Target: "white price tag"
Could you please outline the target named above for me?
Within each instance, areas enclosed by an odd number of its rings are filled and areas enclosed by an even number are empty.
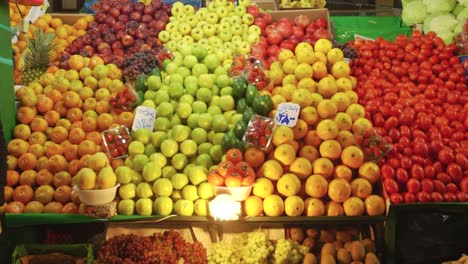
[[[36,20],[45,14],[49,6],[49,1],[47,0],[45,0],[41,6],[35,6],[31,8],[29,12],[24,19],[26,23],[27,22],[34,23]]]
[[[137,106],[136,111],[132,127],[133,132],[134,131],[140,128],[145,128],[151,130],[149,131],[153,131],[154,126],[154,122],[156,118],[156,111],[154,108],[143,106]]]
[[[276,113],[275,120],[275,124],[280,125],[285,125],[289,127],[293,127],[296,125],[300,110],[300,106],[298,104],[292,103],[281,103],[280,105],[279,103]]]

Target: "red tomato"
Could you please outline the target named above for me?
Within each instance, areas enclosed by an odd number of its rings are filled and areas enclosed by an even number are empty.
[[[396,178],[398,183],[401,184],[406,184],[407,180],[408,182],[409,177],[406,169],[402,168],[398,168],[396,171]]]
[[[255,172],[253,168],[246,162],[242,161],[242,162],[237,163],[234,168],[235,173],[236,172],[243,177],[249,176],[251,175],[255,175]]]
[[[468,193],[468,176],[466,176],[460,181],[459,186],[461,191],[467,193]]]
[[[442,194],[438,192],[432,192],[431,194],[431,198],[433,202],[443,202],[444,200],[444,198]]]
[[[380,169],[381,175],[384,179],[387,178],[395,178],[395,171],[393,167],[391,165],[387,164],[383,164]]]
[[[418,201],[418,202],[425,203],[430,202],[431,200],[431,198],[430,194],[424,191],[423,191],[416,193],[416,197]]]
[[[417,201],[416,197],[414,193],[406,192],[407,193],[403,193],[402,195],[405,202],[406,203],[415,203]]]
[[[468,201],[468,194],[464,192],[458,192],[456,195],[458,203],[459,202],[464,202]]]
[[[229,174],[233,172],[235,167],[235,166],[231,161],[225,160],[227,161],[222,161],[217,167],[217,171],[220,176],[225,177]]]
[[[394,193],[390,195],[390,199],[391,203],[395,204],[399,204],[403,202],[403,198],[401,194],[398,193]]]
[[[446,170],[447,174],[452,178],[452,181],[456,183],[462,180],[463,176],[463,171],[460,165],[456,163],[449,163],[451,164],[447,165]]]
[[[218,174],[219,173],[215,170],[212,170],[208,175],[207,179],[209,183],[210,183],[216,186],[224,186],[225,182],[225,178]]]
[[[458,187],[453,183],[448,183],[447,185],[446,183],[446,188],[447,192],[449,192],[454,193],[454,194],[458,192]]]
[[[435,170],[433,165],[428,165],[424,167],[424,177],[426,178],[433,179],[435,175]]]
[[[384,182],[384,187],[387,193],[389,194],[393,194],[398,193],[399,189],[397,182],[393,179],[389,178],[385,178],[383,184]]]
[[[444,183],[441,181],[437,179],[434,179],[433,181],[434,191],[438,192],[443,194],[444,193],[446,192],[446,188]]]
[[[445,201],[448,202],[454,202],[458,199],[456,199],[456,195],[455,194],[450,192],[447,192],[443,194],[444,198]]]
[[[409,193],[416,193],[420,191],[421,187],[421,186],[420,182],[416,179],[412,178],[413,179],[409,179],[406,183],[406,188]]]
[[[243,159],[243,155],[240,149],[232,148],[228,150],[226,154],[226,160],[232,162],[233,164],[237,164],[237,163],[242,161]]]
[[[422,180],[424,177],[424,170],[422,166],[418,164],[414,164],[411,166],[410,173],[411,177],[416,179],[418,180]]]
[[[238,187],[242,186],[243,177],[237,173],[235,172],[233,172],[229,174],[225,177],[225,185],[228,187]]]
[[[434,188],[433,183],[433,181],[429,179],[423,179],[421,182],[421,187],[422,191],[429,193],[433,192]]]

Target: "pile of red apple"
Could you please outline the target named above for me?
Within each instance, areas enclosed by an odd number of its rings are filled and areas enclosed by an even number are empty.
[[[171,5],[163,4],[162,0],[154,0],[148,5],[130,0],[101,0],[95,6],[96,11],[95,16],[95,21],[89,23],[86,35],[81,36],[76,39],[67,47],[66,52],[70,54],[79,54],[89,57],[95,54],[99,55],[103,59],[105,63],[113,63],[121,67],[125,57],[140,51],[150,51],[162,45],[157,36],[162,29],[163,31],[169,20]]]
[[[433,33],[423,35],[418,31],[414,31],[410,38],[403,35],[397,37],[394,43],[380,38],[375,41],[357,41],[353,43],[360,56],[352,62],[352,70],[358,79],[357,91],[360,105],[365,106],[367,114],[371,119],[377,132],[392,144],[392,148],[381,165],[381,171],[384,187],[392,203],[435,202],[468,202],[468,116],[467,112],[468,96],[465,71],[457,55],[457,47],[453,44],[447,45]]]
[[[314,45],[317,40],[323,38],[332,40],[332,36],[327,29],[327,20],[322,18],[318,18],[312,21],[306,15],[299,15],[292,21],[286,18],[281,19],[274,22],[272,16],[268,13],[259,12],[257,6],[251,6],[246,11],[255,17],[254,24],[260,27],[262,31],[262,35],[259,42],[252,45],[250,54],[254,57],[264,59],[268,68],[271,63],[277,59],[279,52],[283,49],[294,50],[297,44],[301,42],[307,42]]]

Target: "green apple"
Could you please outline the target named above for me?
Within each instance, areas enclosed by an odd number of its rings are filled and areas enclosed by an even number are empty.
[[[180,98],[184,93],[185,95],[185,90],[183,85],[183,81],[179,83],[180,82],[172,82],[172,80],[169,86],[169,94],[171,98],[172,99],[176,99]]]
[[[196,159],[196,164],[199,165],[203,166],[208,169],[209,168],[213,165],[213,161],[210,155],[209,154],[209,150],[208,148],[208,153],[203,153],[199,155]]]
[[[163,102],[169,102],[170,100],[170,96],[168,90],[161,88],[163,90],[159,90],[155,93],[154,97],[154,101],[157,106],[158,106]]]
[[[131,180],[131,168],[127,166],[123,165],[125,166],[120,166],[116,168],[115,173],[117,178],[117,182],[121,184],[125,184],[130,182]]]
[[[162,168],[162,174],[163,178],[166,178],[171,179],[172,176],[177,173],[177,170],[172,166],[166,165],[166,166]]]
[[[160,76],[155,75],[151,75],[147,78],[146,83],[146,84],[149,90],[153,91],[157,91],[161,87],[162,81],[160,77]]]
[[[163,102],[158,106],[157,111],[158,118],[159,117],[165,117],[170,119],[172,116],[174,112],[174,106],[169,102]]]
[[[137,171],[140,172],[142,171],[145,165],[149,162],[149,157],[144,154],[138,154],[134,156],[132,166],[133,166],[132,168]]]
[[[214,73],[214,74],[218,76],[223,75],[227,75],[228,73],[228,71],[223,67],[219,65],[215,68]]]
[[[141,198],[137,200],[135,206],[137,214],[143,216],[148,216],[152,215],[153,203],[151,199],[147,198]]]
[[[181,173],[177,173],[171,176],[171,181],[174,189],[179,190],[180,190],[189,183],[189,179],[188,179],[187,175]]]
[[[230,95],[222,95],[220,98],[219,105],[224,112],[232,110],[235,108],[235,102],[234,98]]]
[[[154,211],[157,215],[166,216],[171,214],[173,210],[173,202],[171,198],[167,196],[160,196],[155,199],[153,206]]]
[[[172,156],[178,152],[178,143],[174,140],[170,138],[168,138],[161,143],[161,147],[160,148],[162,153],[168,158],[172,157]]]
[[[194,140],[190,139],[185,139],[180,145],[180,150],[185,156],[190,157],[194,156],[197,152],[198,145],[197,144]]]
[[[216,115],[222,115],[223,111],[221,109],[218,105],[213,103],[213,104],[210,105],[207,110],[207,113],[214,117]]]
[[[205,199],[210,199],[214,198],[215,194],[215,186],[212,184],[206,181],[204,182],[202,182],[198,187],[198,194],[200,198]]]
[[[194,97],[192,95],[185,93],[187,94],[185,94],[179,98],[179,103],[186,103],[190,105],[194,102]],[[191,107],[190,108],[191,110]]]
[[[207,180],[208,172],[207,168],[199,165],[195,166],[193,166],[189,171],[189,178],[190,182],[194,185],[198,185],[203,182]]]
[[[156,91],[151,90],[147,90],[146,92],[145,90],[144,96],[145,97],[143,97],[145,101],[148,100],[153,101],[153,103],[154,103],[153,99],[154,100],[155,97],[154,96],[156,95]]]
[[[218,132],[217,134],[216,132],[211,141],[214,145],[221,144],[222,144],[222,140],[225,134],[225,132]]]
[[[186,22],[181,22],[180,24],[179,22],[179,26],[178,29],[181,34],[184,35],[190,34],[190,33],[192,29],[192,27]],[[184,55],[187,55],[183,52],[180,52]]]
[[[131,199],[135,197],[136,195],[136,185],[133,183],[125,183],[127,184],[122,184],[119,188],[118,193],[121,199]]]
[[[192,75],[198,78],[201,74],[206,74],[210,71],[208,71],[208,67],[205,64],[199,63],[192,67]]]
[[[207,73],[204,73],[198,76],[199,80],[198,80],[200,87],[205,88],[211,89],[213,86],[215,81],[211,74]]]
[[[171,180],[167,178],[158,178],[153,184],[152,190],[156,196],[170,196],[173,190],[173,186]]]
[[[174,189],[171,195],[170,196],[170,197],[174,202],[178,200],[182,199],[182,194],[181,190],[176,190]]]
[[[212,120],[212,127],[214,132],[224,132],[228,130],[228,123],[227,121],[222,114],[214,114]]]
[[[130,156],[134,156],[138,154],[143,154],[145,149],[144,143],[143,143],[139,141],[133,141],[129,144],[128,151]]]
[[[176,83],[183,84],[184,80],[184,79],[183,75],[177,72],[170,75],[169,86],[172,83]],[[176,70],[179,71],[180,68],[184,68],[182,67],[180,67]]]
[[[209,150],[209,154],[212,159],[215,163],[219,163],[221,161],[223,154],[222,146],[220,144],[216,144]]]
[[[144,100],[141,105],[144,106],[151,108],[156,109],[156,105],[154,101],[151,99],[146,99],[148,100]]]
[[[191,75],[191,70],[189,68],[185,67],[179,67],[177,71],[177,74],[181,75],[184,79],[184,81],[186,77]]]
[[[184,57],[184,66],[188,68],[188,69],[192,69],[192,67],[196,65],[198,62],[198,60],[196,56],[191,54]]]
[[[179,32],[171,32],[170,35],[170,39],[176,42],[177,43],[182,39],[183,35]],[[181,64],[178,64],[178,66],[181,66]]]
[[[170,39],[170,34],[168,31],[164,30],[163,30],[158,33],[158,38],[162,41],[160,42],[167,43]]]
[[[120,200],[117,207],[119,216],[120,215],[124,215],[129,216],[134,214],[135,208],[135,201],[131,199],[122,199],[124,200]]]
[[[176,108],[176,111],[180,118],[184,119],[188,117],[192,112],[192,107],[190,103],[180,102],[179,103]]]
[[[154,125],[154,129],[155,131],[166,132],[170,129],[171,125],[171,121],[168,118],[164,117],[157,117],[155,120]],[[152,144],[156,146],[158,145]]]
[[[150,162],[154,162],[161,168],[163,168],[167,163],[167,159],[163,154],[159,152],[155,152],[149,156],[149,160]]]
[[[208,216],[209,210],[209,201],[205,199],[199,199],[194,202],[194,211],[197,216]]]
[[[142,182],[138,184],[137,183],[136,192],[137,196],[140,198],[149,198],[153,196],[152,186],[147,182]]]
[[[195,96],[199,88],[199,84],[198,77],[197,77],[193,75],[189,75],[191,76],[187,76],[184,80],[184,85],[186,94],[193,96],[191,97]]]
[[[155,180],[160,177],[161,177],[162,173],[161,166],[160,168],[159,164],[154,161],[148,161],[150,162],[146,163],[143,169],[143,173],[142,175],[145,181],[150,182],[154,181]]]
[[[177,70],[179,66],[173,61],[174,62],[170,62],[166,65],[165,72],[170,75],[171,75],[177,72]]]
[[[129,167],[132,168],[133,166],[133,157],[135,156],[131,156],[131,155],[127,157],[126,156],[124,163],[124,165]]]
[[[149,157],[152,154],[156,152],[156,147],[151,143],[149,143],[145,145],[145,150],[144,154]]]
[[[230,26],[229,25],[229,29],[225,29],[219,32],[218,37],[219,35],[220,40],[224,41],[222,42],[227,42],[231,40],[232,36],[232,34],[230,30]]]
[[[234,89],[230,86],[229,86],[222,88],[220,92],[220,94],[221,96],[226,95],[232,95],[232,90]]]
[[[196,91],[196,96],[197,100],[198,100],[202,101],[206,103],[210,103],[210,102],[212,98],[213,94],[212,90],[209,89],[213,87],[213,86],[209,88],[203,87],[199,88],[197,92]]]
[[[132,170],[131,177],[132,177],[131,182],[131,183],[136,184],[138,184],[142,182],[143,180],[143,178],[141,174],[134,170]]]
[[[194,41],[198,41],[202,39],[204,37],[204,33],[202,27],[197,25],[198,26],[195,26],[192,30],[191,35],[194,40]],[[198,56],[196,57],[200,59]]]
[[[239,121],[243,119],[243,117],[242,113],[237,113],[233,115],[230,121],[230,124],[234,125]]]
[[[192,103],[192,112],[195,113],[202,114],[200,113],[205,113],[207,109],[207,103],[204,103],[206,102],[199,100],[197,100]]]
[[[183,170],[188,163],[188,159],[187,156],[182,153],[178,153],[174,155],[171,160],[171,165],[176,169],[180,171],[181,170]]]
[[[216,77],[216,85],[221,89],[225,87],[230,86],[232,83],[232,79],[226,74],[216,75],[216,73],[214,74],[218,77]],[[215,68],[218,69],[218,67]]]
[[[231,120],[233,116],[234,115],[238,112],[235,110],[229,110],[231,111],[227,111],[223,113],[223,115],[228,122],[229,123],[231,123]]]
[[[194,129],[198,127],[198,121],[200,114],[196,113],[193,113],[189,115],[187,119],[187,125],[192,129]]]
[[[201,113],[198,120],[198,126],[206,130],[211,130],[212,126],[212,116],[208,113]]]
[[[215,95],[219,95],[220,93],[220,89],[217,85],[213,85],[213,87],[211,88],[213,96]],[[210,75],[215,76],[216,75],[212,74]],[[214,78],[216,77],[212,77]]]
[[[180,216],[192,216],[194,211],[194,204],[192,201],[183,199],[180,199],[176,201],[174,207],[176,214]]]
[[[208,70],[212,72],[213,71],[217,68],[220,63],[217,56],[214,54],[209,54],[204,58],[203,63],[207,66]]]
[[[173,126],[171,130],[171,138],[175,140],[177,142],[181,142],[189,138],[191,131],[190,127],[183,125],[179,124],[174,126]]]
[[[197,186],[191,185],[186,185],[182,190],[182,198],[193,202],[199,198],[197,188]]]
[[[151,143],[154,147],[159,148],[161,144],[164,140],[168,138],[168,136],[166,132],[162,131],[154,131],[156,132],[152,132],[151,137]]]
[[[211,105],[209,106],[217,106],[219,102],[219,95],[214,95],[211,100],[209,104]]]
[[[195,45],[195,47],[193,49],[192,54],[195,55],[198,60],[199,61],[203,61],[203,60],[207,55],[208,53],[206,48],[201,45]]]
[[[175,127],[174,126],[182,124],[182,121],[178,114],[176,112],[175,116],[174,114],[171,120],[171,127]]]
[[[196,15],[189,15],[188,17],[187,15],[186,21],[192,28],[192,32],[190,33],[193,33],[194,28],[195,28],[200,20],[199,19]],[[195,50],[192,50],[192,54],[194,51]],[[192,34],[191,34],[192,36],[194,35]],[[190,6],[189,4],[188,6]]]
[[[204,142],[200,144],[199,143],[198,149],[198,153],[199,155],[204,154],[208,154],[210,149],[213,147],[213,144],[209,142]]]

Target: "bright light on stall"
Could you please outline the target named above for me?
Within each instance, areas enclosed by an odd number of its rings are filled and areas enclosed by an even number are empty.
[[[231,195],[227,194],[221,194],[216,196],[216,198],[209,202],[209,207],[210,215],[216,220],[226,221],[231,220],[238,220],[241,213],[241,206],[240,202],[236,201]]]

